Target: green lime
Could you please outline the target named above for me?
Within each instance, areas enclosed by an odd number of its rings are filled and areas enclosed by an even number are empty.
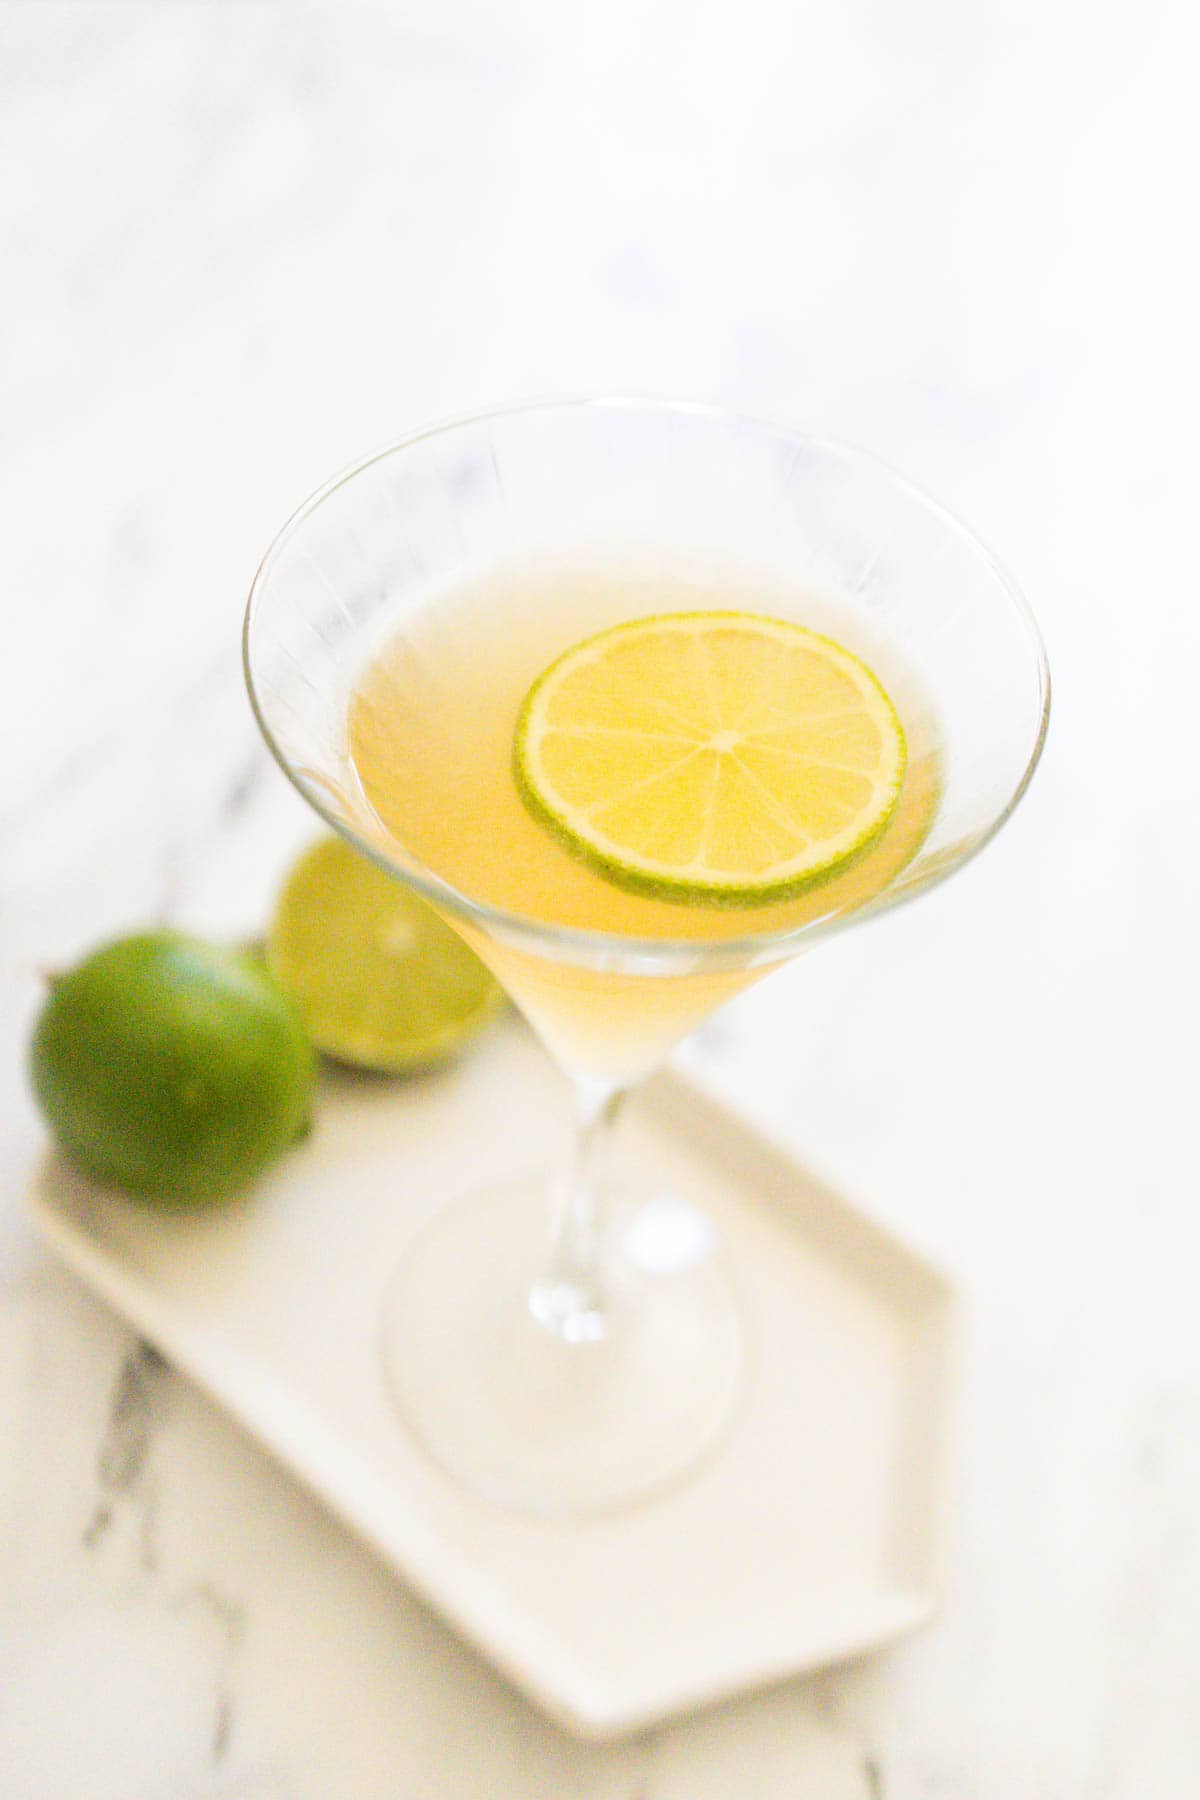
[[[299,1012],[262,965],[245,953],[165,930],[126,938],[99,949],[54,982],[33,1034],[30,1062],[34,1091],[58,1145],[87,1172],[141,1197],[187,1205],[207,1202],[245,1188],[308,1127],[315,1063]]]
[[[409,1071],[443,1060],[469,1039],[497,1011],[503,991],[477,956],[435,911],[409,889],[335,837],[318,840],[293,866],[282,889],[267,938],[267,961],[272,972],[299,1003],[315,1045],[336,1060],[383,1072]]]

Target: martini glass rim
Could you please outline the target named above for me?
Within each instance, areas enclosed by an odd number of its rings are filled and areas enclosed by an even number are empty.
[[[812,939],[888,911],[937,885],[971,861],[998,833],[1024,796],[1041,757],[1050,721],[1051,679],[1042,635],[1022,590],[999,559],[969,526],[916,482],[875,453],[834,435],[804,431],[775,419],[710,402],[618,393],[522,401],[446,418],[388,442],[339,470],[306,498],[276,532],[255,573],[246,603],[242,634],[243,672],[252,710],[267,747],[286,777],[326,824],[370,860],[441,909],[500,938],[545,957],[603,968],[638,966],[646,972],[689,974],[780,962]],[[372,467],[422,443],[464,429],[530,413],[568,413],[588,410],[674,414],[774,434],[800,449],[811,449],[876,472],[929,512],[985,564],[1026,635],[1037,685],[1037,725],[1023,768],[1006,801],[983,827],[941,852],[930,869],[907,881],[904,870],[877,896],[850,911],[836,909],[795,926],[710,940],[638,936],[549,923],[470,897],[406,854],[390,852],[355,829],[283,750],[271,726],[255,674],[252,638],[259,604],[276,561],[297,530],[330,497]]]

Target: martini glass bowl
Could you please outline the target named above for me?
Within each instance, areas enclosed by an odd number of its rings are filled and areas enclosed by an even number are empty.
[[[444,1470],[494,1502],[563,1517],[632,1504],[693,1474],[735,1427],[746,1364],[744,1324],[722,1247],[702,1215],[680,1198],[646,1193],[614,1155],[613,1126],[625,1094],[715,1005],[830,932],[914,896],[967,862],[1008,818],[1032,776],[1047,730],[1050,682],[1040,636],[1017,587],[969,531],[903,477],[848,446],[705,406],[617,398],[526,406],[443,425],[386,448],[334,479],[301,507],[272,543],[252,586],[243,634],[247,683],[257,720],[279,765],[320,816],[362,852],[428,899],[493,968],[567,1077],[575,1108],[574,1150],[559,1171],[507,1180],[430,1208],[417,1228],[401,1235],[382,1323],[382,1372],[405,1423]],[[910,671],[920,700],[909,697],[936,774],[925,830],[880,888],[809,904],[798,923],[743,907],[722,934],[630,937],[527,915],[456,887],[392,836],[364,793],[351,758],[347,718],[358,683],[384,644],[467,579],[498,568],[520,587],[521,571],[573,552],[618,557],[634,553],[711,569],[737,568],[740,595],[762,588],[799,622],[823,627],[901,687]]]

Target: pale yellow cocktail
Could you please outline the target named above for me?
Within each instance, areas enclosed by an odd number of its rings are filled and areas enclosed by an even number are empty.
[[[939,794],[939,757],[933,716],[910,672],[887,644],[871,642],[826,599],[785,590],[741,570],[698,571],[630,560],[605,564],[578,558],[504,568],[446,590],[380,647],[357,686],[347,722],[351,755],[366,798],[396,846],[474,902],[553,927],[612,934],[622,939],[693,941],[699,946],[790,930],[862,907],[891,885],[916,853],[929,829]],[[881,835],[846,866],[789,898],[750,905],[667,898],[630,890],[569,850],[529,808],[514,777],[514,738],[522,702],[535,680],[571,646],[614,625],[648,615],[707,611],[784,616],[850,643],[883,680],[902,723],[907,755],[899,796]],[[547,954],[533,953],[461,917],[454,921],[513,994],[546,1042],[571,1065],[607,1079],[630,1080],[656,1064],[667,1048],[718,1005],[774,966],[771,958],[727,968],[641,975]]]

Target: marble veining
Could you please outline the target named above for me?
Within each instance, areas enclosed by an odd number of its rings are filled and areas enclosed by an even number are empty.
[[[1200,433],[1200,272],[1188,232],[1199,143],[1200,22],[1177,2],[889,6],[885,0],[554,6],[547,0],[121,5],[0,0],[0,598],[6,630],[0,685],[0,1797],[4,1800],[779,1800],[1132,1800],[1195,1792],[1200,1760],[1200,1345],[1194,1295],[1200,1248],[1196,1133],[1195,701],[1200,612],[1188,598]],[[960,509],[1018,572],[1045,627],[1058,691],[1048,754],[1026,805],[980,864],[919,905],[827,945],[715,1018],[680,1054],[958,1275],[969,1305],[956,1562],[944,1616],[893,1652],[717,1707],[624,1744],[584,1746],[549,1725],[204,1399],[33,1244],[17,1196],[42,1140],[21,1063],[43,976],[104,935],[156,920],[244,936],[311,822],[259,743],[239,678],[240,607],[258,558],[290,508],[338,465],[415,424],[517,396],[611,388],[705,395],[868,442]]]

